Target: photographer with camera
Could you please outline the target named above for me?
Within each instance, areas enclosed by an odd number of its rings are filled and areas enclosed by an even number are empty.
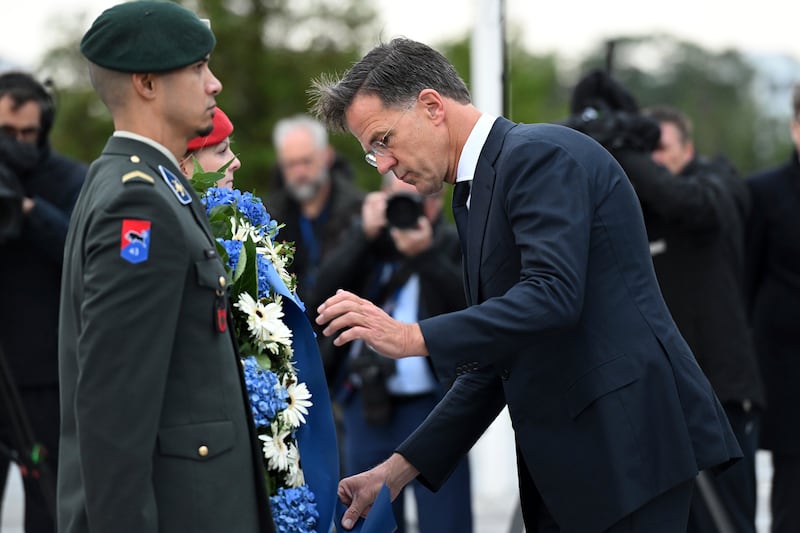
[[[77,199],[87,169],[85,165],[56,153],[50,146],[48,137],[54,118],[54,105],[50,93],[31,75],[21,72],[8,72],[0,75],[0,258],[0,278],[7,281],[0,310],[0,345],[5,356],[10,376],[3,376],[3,383],[15,387],[21,405],[18,413],[15,405],[3,405],[0,409],[0,442],[14,454],[23,455],[28,450],[19,450],[21,439],[19,427],[11,421],[26,418],[35,439],[44,447],[46,466],[55,474],[59,433],[58,366],[57,357],[58,316],[62,261],[70,214]],[[42,481],[31,475],[23,475],[25,494],[25,529],[27,533],[55,532],[52,510],[43,494]],[[0,453],[0,499],[1,501],[11,458]]]
[[[744,226],[751,201],[745,183],[725,159],[712,160],[698,155],[693,144],[691,121],[677,109],[661,105],[640,111],[634,97],[606,72],[596,71],[584,77],[574,90],[571,105],[573,116],[566,123],[593,137],[607,148],[621,165],[633,185],[641,204],[657,279],[670,312],[721,402],[744,456],[743,460],[717,476],[701,475],[693,498],[687,531],[691,533],[724,532],[755,533],[756,492],[755,473],[755,454],[758,444],[759,420],[765,401],[753,344],[746,318],[744,294]]]
[[[281,119],[276,123],[273,132],[280,186],[269,194],[265,201],[273,218],[284,223],[280,236],[281,240],[293,242],[295,247],[294,259],[288,267],[289,271],[297,276],[299,296],[305,301],[312,299],[319,266],[339,244],[353,221],[358,215],[365,194],[355,185],[349,163],[336,153],[330,144],[327,131],[319,121],[307,115],[296,115]]]
[[[319,300],[308,307],[313,308],[340,289],[346,289],[379,305],[397,320],[409,322],[464,308],[465,298],[462,282],[460,245],[455,227],[441,219],[442,192],[423,198],[413,186],[401,182],[390,173],[383,176],[383,190],[367,194],[362,207],[361,218],[344,238],[340,247],[320,267],[316,294]],[[428,357],[409,357],[395,361],[380,356],[361,341],[334,349],[334,360],[330,366],[333,396],[342,407],[343,474],[350,475],[370,468],[392,453],[427,416],[444,394],[443,376],[436,376]],[[419,533],[469,533],[472,529],[468,460],[464,457],[449,481],[435,494],[416,482],[412,484],[417,505]],[[399,533],[406,531],[402,496],[394,501],[393,506]]]

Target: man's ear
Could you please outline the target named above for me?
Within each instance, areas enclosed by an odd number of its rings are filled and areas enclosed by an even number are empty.
[[[149,100],[155,98],[156,88],[156,75],[152,73],[135,73],[131,75],[132,77],[132,84],[135,91],[143,98]]]
[[[424,89],[419,93],[418,98],[419,102],[423,105],[426,113],[431,119],[437,125],[444,120],[445,110],[444,99],[435,89]]]

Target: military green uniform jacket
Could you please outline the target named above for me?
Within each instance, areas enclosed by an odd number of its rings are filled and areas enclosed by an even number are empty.
[[[65,249],[59,346],[62,418],[58,481],[58,524],[60,533],[108,532],[121,533],[239,533],[273,531],[262,468],[247,405],[235,343],[225,319],[227,305],[225,270],[217,254],[202,204],[172,160],[154,146],[131,138],[114,136],[91,167],[73,215]]]

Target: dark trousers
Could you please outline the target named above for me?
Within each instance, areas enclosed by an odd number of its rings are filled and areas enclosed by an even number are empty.
[[[721,530],[709,508],[709,498],[716,499],[723,511],[731,528],[737,533],[756,533],[755,524],[757,493],[757,487],[755,469],[755,458],[758,445],[760,415],[756,409],[745,411],[740,404],[729,404],[725,403],[724,407],[731,426],[743,453],[744,458],[720,474],[707,476],[708,486],[703,490],[699,487],[695,490],[690,511],[688,533],[714,533]],[[705,494],[709,490],[714,494]]]
[[[609,528],[603,533],[681,533],[685,531],[693,488],[694,480],[689,480],[656,497]],[[526,533],[560,533],[561,529],[554,520],[544,503],[529,473],[522,457],[518,450],[518,465],[523,518],[525,523]]]
[[[404,441],[428,415],[442,397],[438,394],[430,394],[395,402],[390,420],[384,425],[371,425],[364,420],[360,394],[356,391],[345,403],[343,410],[345,475],[351,475],[368,470],[388,458],[398,445]],[[445,484],[436,493],[432,492],[415,480],[403,490],[413,489],[417,510],[419,533],[472,533],[470,477],[468,462],[466,456]],[[406,529],[404,514],[404,492],[393,503],[393,510],[398,528],[396,533],[404,533]]]
[[[48,450],[47,464],[55,482],[57,467],[59,432],[59,398],[57,386],[23,387],[18,390],[35,439]],[[40,481],[23,476],[23,484],[25,495],[25,533],[55,533],[55,525],[42,493]],[[0,441],[5,445],[13,448],[13,437],[5,405],[0,410]],[[10,464],[10,460],[5,456],[0,456],[0,503],[4,498],[4,490]]]
[[[771,533],[796,533],[800,531],[800,454],[788,454],[772,451],[773,474],[770,505],[772,518]]]

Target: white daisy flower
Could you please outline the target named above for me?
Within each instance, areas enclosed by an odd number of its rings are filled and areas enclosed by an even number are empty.
[[[289,487],[298,487],[305,484],[304,475],[300,465],[299,449],[291,442],[288,447],[289,448],[288,457],[289,461],[288,466],[288,473],[286,479]]]
[[[270,239],[264,239],[260,246],[256,248],[257,254],[268,259],[276,271],[283,282],[289,287],[292,285],[292,276],[287,269],[287,262],[284,248],[287,246],[283,243],[274,244]]]
[[[284,380],[284,386],[286,387],[288,394],[287,402],[288,406],[281,414],[285,422],[290,426],[296,428],[306,421],[304,416],[308,414],[308,410],[313,404],[310,400],[311,394],[305,383],[298,383],[295,376],[287,376]]]
[[[257,253],[266,257],[273,265],[280,275],[281,273],[286,270],[286,258],[283,249],[284,245],[283,243],[275,244],[269,239],[264,239],[260,246],[256,248]]]
[[[251,225],[249,221],[245,219],[237,220],[235,216],[230,218],[231,226],[232,240],[246,241],[248,238],[253,242],[257,244],[261,243],[264,239],[264,237],[260,235],[255,226]]]
[[[254,299],[250,294],[244,292],[239,295],[239,299],[234,305],[247,315],[248,328],[258,346],[277,354],[281,345],[291,346],[292,332],[281,319],[284,315],[281,305],[281,297],[276,297],[275,301],[265,304]]]
[[[275,470],[286,471],[290,465],[290,447],[286,444],[285,439],[288,435],[288,432],[273,436],[265,435],[259,435],[258,438],[264,442],[262,450],[264,456],[268,461],[269,468]]]

